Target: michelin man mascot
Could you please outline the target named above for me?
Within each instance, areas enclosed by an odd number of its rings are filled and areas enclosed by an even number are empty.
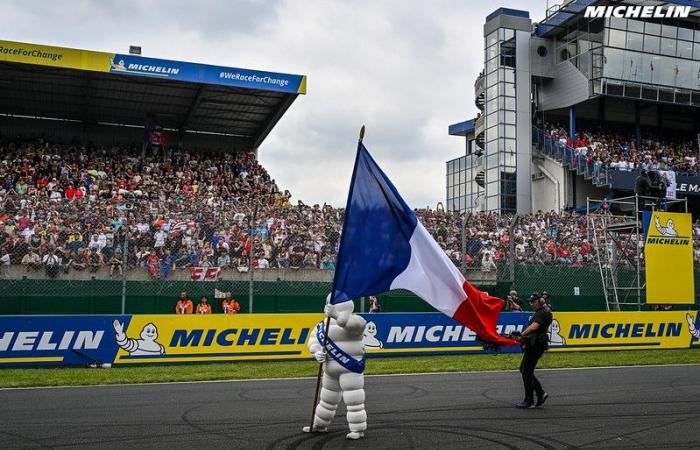
[[[345,436],[349,439],[361,439],[367,427],[365,407],[364,372],[365,362],[363,344],[363,334],[366,322],[362,317],[353,314],[353,301],[347,301],[331,306],[330,295],[326,298],[325,314],[331,318],[326,349],[323,348],[326,320],[321,321],[312,332],[307,345],[310,352],[320,364],[325,364],[319,403],[316,408],[313,428],[313,432],[325,432],[335,415],[341,396],[346,405],[349,428],[350,432]],[[311,427],[306,426],[302,431],[309,432]]]

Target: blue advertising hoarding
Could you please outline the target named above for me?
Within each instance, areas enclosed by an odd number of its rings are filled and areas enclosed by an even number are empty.
[[[115,74],[141,76],[190,82],[220,85],[263,90],[302,94],[306,94],[306,76],[209,65],[196,63],[175,61],[144,57],[135,55],[115,54],[110,63],[109,72]]]

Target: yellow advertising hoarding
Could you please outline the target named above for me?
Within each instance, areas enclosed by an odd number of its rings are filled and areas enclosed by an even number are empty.
[[[557,351],[618,350],[689,348],[694,338],[697,311],[665,312],[572,312],[554,313],[554,320],[550,329],[550,350]]]
[[[64,68],[104,72],[109,72],[111,62],[115,54],[108,53],[75,49],[27,43],[15,42],[0,40],[0,61],[23,63]]]
[[[646,303],[651,304],[691,304],[695,303],[694,290],[692,218],[690,214],[661,212],[645,212],[645,227],[646,233],[644,251],[645,256],[646,292]]]
[[[123,324],[115,324],[116,340],[119,347],[114,363],[119,364],[130,364],[186,362],[280,359],[310,359],[306,343],[315,326],[324,316],[320,314],[264,314],[242,315],[135,315]]]

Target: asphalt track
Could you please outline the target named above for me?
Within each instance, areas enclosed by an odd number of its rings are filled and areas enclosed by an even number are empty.
[[[309,422],[314,381],[310,379],[195,383],[41,389],[0,390],[0,449],[38,448],[311,448],[442,448],[517,449],[603,448],[700,448],[700,366],[658,366],[652,367],[538,371],[539,377],[551,397],[543,409],[519,410],[512,407],[522,397],[519,373],[503,372],[367,377],[366,384],[369,427],[364,440],[345,441],[346,425],[344,415],[338,416],[327,434],[303,434],[300,429]]]

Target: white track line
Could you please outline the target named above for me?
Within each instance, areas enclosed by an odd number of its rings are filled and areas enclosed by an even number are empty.
[[[108,387],[154,386],[163,385],[194,384],[227,383],[254,382],[275,381],[300,380],[315,380],[317,377],[293,377],[285,378],[282,377],[278,378],[264,378],[250,379],[183,381],[142,383],[126,383],[83,385],[57,386],[13,387],[0,388],[0,391],[23,390],[56,389],[93,388]],[[457,371],[451,372],[429,372],[368,375],[367,378],[420,376],[486,374],[495,373],[507,373],[520,372],[515,369],[510,369],[506,370]],[[606,366],[596,367],[560,368],[549,368],[537,369],[538,372],[547,371],[601,370],[633,368],[657,368],[698,366],[698,364],[692,364],[645,365]]]

